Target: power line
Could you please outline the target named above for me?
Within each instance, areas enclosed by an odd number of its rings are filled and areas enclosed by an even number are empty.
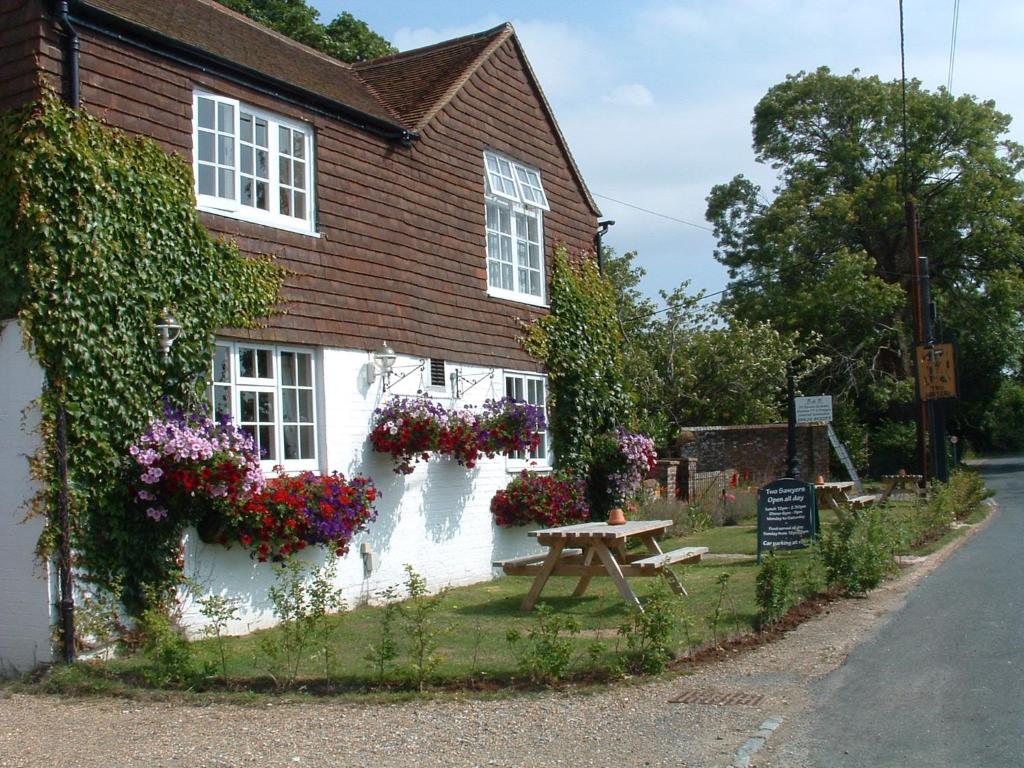
[[[604,195],[596,193],[592,193],[594,196],[655,216],[709,232],[715,232],[712,228],[648,209]]]
[[[952,95],[952,87],[958,29],[959,5],[959,0],[954,0],[953,5],[953,15],[950,48],[947,85],[947,91]]]

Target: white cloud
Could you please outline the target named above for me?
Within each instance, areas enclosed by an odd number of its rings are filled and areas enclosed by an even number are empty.
[[[641,84],[625,84],[613,88],[611,92],[604,97],[605,102],[613,105],[627,107],[648,107],[654,105],[654,98],[649,89]]]

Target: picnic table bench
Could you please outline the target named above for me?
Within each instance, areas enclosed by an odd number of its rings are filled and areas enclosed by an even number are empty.
[[[891,475],[882,475],[883,482],[888,484],[879,501],[886,501],[897,489],[906,490],[909,486],[918,497],[922,497],[926,495],[926,490],[922,487],[923,479],[923,475],[902,473]]]
[[[844,505],[857,509],[879,502],[880,498],[877,494],[866,494],[851,496],[846,492],[856,485],[851,481],[836,481],[815,484],[818,507],[828,506],[834,509],[838,510]]]
[[[548,548],[548,552],[497,561],[493,564],[509,575],[534,575],[534,581],[521,607],[531,611],[551,576],[579,577],[573,596],[583,596],[594,576],[606,576],[613,579],[620,594],[627,603],[642,610],[641,604],[626,579],[633,577],[648,577],[664,574],[675,593],[687,594],[680,580],[667,566],[678,563],[697,562],[708,551],[708,547],[683,547],[665,552],[661,550],[656,538],[673,524],[671,520],[629,521],[625,524],[613,526],[606,523],[586,523],[532,531],[528,533]],[[631,537],[638,537],[646,548],[647,552],[627,552],[626,545]]]

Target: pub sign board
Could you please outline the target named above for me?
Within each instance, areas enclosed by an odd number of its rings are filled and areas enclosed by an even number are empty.
[[[758,563],[764,550],[791,550],[806,547],[806,540],[816,537],[818,526],[815,486],[794,479],[781,478],[762,486],[758,491]]]

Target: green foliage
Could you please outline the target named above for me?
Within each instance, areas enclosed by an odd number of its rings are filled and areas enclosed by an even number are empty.
[[[549,419],[555,459],[559,467],[586,477],[592,443],[596,435],[631,424],[632,406],[627,390],[621,336],[616,315],[615,292],[609,281],[602,277],[592,259],[571,260],[563,247],[557,247],[554,254],[551,293],[551,311],[528,327],[524,343],[527,352],[544,362],[549,376]]]
[[[916,427],[913,421],[899,421],[887,418],[882,420],[869,433],[870,465],[872,471],[875,475],[894,474],[900,470],[913,466],[916,447]]]
[[[516,656],[520,674],[534,683],[551,684],[564,678],[571,668],[574,656],[574,638],[579,635],[581,628],[579,621],[573,616],[555,613],[546,603],[539,603],[534,610],[536,621],[524,637],[517,628],[508,630],[506,639]]]
[[[1005,136],[1010,120],[989,101],[925,90],[914,80],[907,87],[908,134],[906,155],[902,149],[902,91],[900,82],[857,75],[837,76],[825,68],[792,76],[771,88],[754,109],[753,134],[756,159],[777,169],[779,183],[770,199],[742,175],[711,190],[706,211],[718,237],[717,259],[730,269],[729,303],[743,320],[771,322],[781,333],[815,331],[821,338],[813,348],[831,361],[816,373],[811,390],[850,399],[868,427],[885,418],[903,419],[912,376],[911,270],[907,252],[904,199],[916,199],[922,243],[930,261],[931,289],[944,325],[958,337],[960,384],[965,398],[954,406],[953,422],[974,433],[1007,371],[1019,372],[1024,335],[1019,299],[1024,271],[1024,151]]]
[[[895,547],[893,527],[885,523],[884,513],[877,509],[868,509],[856,514],[839,514],[836,523],[826,527],[819,541],[818,552],[823,564],[828,585],[850,595],[862,594],[878,586],[887,574],[894,570],[893,554]]]
[[[441,657],[438,651],[440,637],[446,629],[438,621],[438,613],[445,595],[444,590],[434,595],[429,594],[426,580],[407,564],[405,568],[406,576],[405,585],[408,596],[407,600],[399,604],[398,611],[403,620],[403,628],[407,635],[410,646],[410,656],[409,675],[418,690],[423,690],[429,678],[433,675],[441,661]]]
[[[319,22],[319,12],[304,0],[217,0],[222,4],[251,18],[261,24],[271,28],[297,41],[321,51],[336,59],[350,63],[368,60],[396,53],[397,49],[382,37],[371,30],[366,23],[354,17],[349,12],[343,12],[326,25]]]
[[[789,562],[771,551],[764,557],[756,579],[755,594],[758,610],[758,623],[763,628],[775,624],[785,616],[786,612],[792,604],[794,591],[794,576],[793,569]]]
[[[385,601],[381,612],[378,638],[376,642],[370,644],[364,657],[373,667],[377,683],[381,686],[385,681],[388,673],[399,653],[397,639],[395,633],[395,621],[398,616],[397,587],[391,586],[381,591],[380,597]]]
[[[1003,380],[985,417],[985,427],[991,449],[1003,452],[1018,452],[1024,450],[1024,384],[1017,380]]]
[[[679,429],[687,426],[776,422],[783,416],[787,364],[802,357],[814,334],[806,340],[796,333],[781,333],[768,321],[746,321],[724,307],[705,301],[705,293],[687,294],[688,282],[670,292],[660,292],[668,310],[657,314],[652,303],[635,290],[643,270],[633,266],[634,252],[620,257],[606,251],[607,273],[617,293],[617,310],[625,337],[624,354],[638,408],[639,419],[660,446],[671,446]],[[801,365],[801,376],[824,361],[808,357]]]
[[[204,636],[215,639],[222,678],[225,682],[228,678],[225,631],[230,622],[238,618],[241,603],[241,599],[236,597],[230,597],[220,594],[209,594],[197,600],[200,612],[206,621],[202,631]]]
[[[275,582],[268,591],[274,614],[279,621],[277,631],[265,634],[261,643],[261,649],[270,661],[270,673],[279,688],[294,685],[301,665],[311,651],[322,659],[326,680],[330,679],[332,645],[329,641],[330,627],[329,616],[346,609],[340,590],[335,588],[333,581],[336,571],[336,559],[329,557],[322,568],[316,568],[294,558],[275,565]]]
[[[726,615],[726,608],[731,606],[735,626],[737,622],[736,612],[729,594],[729,582],[732,575],[724,571],[717,577],[716,582],[718,586],[714,607],[709,615],[705,617],[705,621],[711,631],[713,644],[717,647],[719,643],[720,631]]]
[[[932,486],[931,506],[936,509],[936,514],[950,523],[965,520],[978,510],[984,500],[992,496],[992,492],[986,488],[980,474],[972,469],[952,472],[948,483],[935,482]]]
[[[179,545],[181,531],[153,526],[130,502],[123,476],[128,443],[149,421],[162,397],[179,406],[196,397],[209,366],[214,332],[224,327],[251,327],[274,309],[284,272],[265,259],[244,259],[233,244],[213,240],[196,218],[191,166],[151,140],[121,134],[83,112],[72,111],[47,94],[42,101],[0,117],[0,316],[18,315],[27,347],[45,370],[47,385],[41,399],[41,450],[32,468],[43,487],[35,509],[51,517],[39,549],[47,553],[56,539],[53,514],[56,498],[54,419],[58,402],[67,408],[73,542],[80,556],[77,565],[102,587],[120,584],[131,612],[142,612],[145,593],[164,594],[180,578]],[[183,328],[166,365],[157,346],[154,326],[169,307]]]
[[[662,577],[655,580],[643,603],[644,611],[633,611],[627,620],[620,625],[617,633],[626,640],[627,653],[623,661],[625,669],[633,673],[660,674],[674,657],[671,639],[681,611],[679,600],[669,589],[666,579]]]
[[[143,639],[141,647],[142,653],[148,663],[143,669],[143,675],[147,683],[155,687],[188,684],[198,675],[194,651],[181,630],[169,617],[165,607],[153,602],[139,617],[138,630]]]

